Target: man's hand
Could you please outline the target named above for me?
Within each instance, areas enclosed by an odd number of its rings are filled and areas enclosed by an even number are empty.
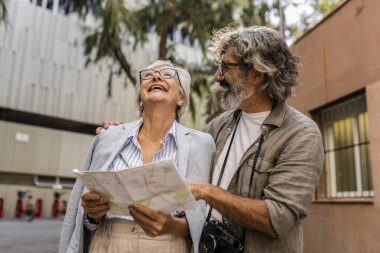
[[[116,126],[124,123],[122,122],[124,121],[114,121],[104,120],[101,124],[102,126],[101,127],[97,127],[96,130],[96,134],[99,135],[102,131],[103,129],[107,129],[112,125]]]
[[[155,237],[159,235],[166,234],[170,233],[179,236],[184,237],[189,235],[188,225],[185,217],[181,218],[177,218],[170,215],[163,214],[158,212],[143,205],[137,204],[129,207],[130,214],[133,216],[135,222],[140,225],[147,235],[151,237]]]
[[[277,236],[270,219],[268,208],[264,200],[245,197],[233,194],[219,187],[206,183],[190,179],[185,179],[185,182],[190,189],[195,199],[199,200],[200,199],[204,200],[216,210],[233,222],[248,229],[253,229],[269,235],[275,237]]]
[[[103,197],[96,193],[90,192],[86,193],[85,193],[81,196],[82,200],[81,206],[84,208],[84,212],[88,217],[96,222],[100,222],[104,217],[105,215],[109,210],[109,201],[107,198]]]
[[[185,179],[185,182],[186,184],[190,189],[193,195],[196,200],[202,199],[203,193],[205,190],[206,192],[210,185],[207,183],[202,182],[197,180],[189,179]]]

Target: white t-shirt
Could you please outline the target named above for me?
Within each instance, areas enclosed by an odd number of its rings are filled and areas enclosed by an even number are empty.
[[[261,130],[261,126],[268,115],[269,115],[270,111],[264,111],[266,112],[253,113],[251,114],[243,112],[237,126],[236,132],[231,146],[230,153],[228,157],[221,182],[219,187],[226,190],[237,170],[242,157],[246,151],[260,136],[262,132]],[[215,185],[217,184],[219,177],[233,133],[233,131],[228,138],[225,144],[216,164],[212,178],[212,184]],[[222,217],[220,213],[213,208],[212,215],[212,219],[215,219],[221,221]]]

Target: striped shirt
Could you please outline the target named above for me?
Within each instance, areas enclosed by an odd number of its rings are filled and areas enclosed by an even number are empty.
[[[110,165],[108,169],[110,171],[116,171],[124,169],[131,168],[143,165],[143,155],[142,150],[137,138],[138,136],[139,130],[143,122],[142,118],[136,126],[130,133],[128,136],[123,149],[121,151],[115,158]],[[171,127],[167,133],[164,140],[162,149],[157,152],[153,157],[152,162],[163,160],[167,160],[172,159],[177,166],[177,152],[176,127],[176,121],[174,121]],[[92,231],[96,230],[99,226],[99,224],[92,224],[86,216],[83,222],[89,230]],[[129,220],[133,220],[132,216],[122,216],[121,218]]]
[[[135,167],[143,165],[143,153],[137,138],[139,131],[140,126],[142,125],[143,121],[141,120],[135,128],[131,132],[127,138],[125,145],[123,149],[115,158],[108,169],[109,170],[117,171],[123,169]],[[153,158],[152,162],[163,160],[167,160],[172,159],[174,162],[174,164],[177,164],[177,155],[176,132],[176,122],[174,122],[165,137],[164,142],[163,148],[156,153]]]

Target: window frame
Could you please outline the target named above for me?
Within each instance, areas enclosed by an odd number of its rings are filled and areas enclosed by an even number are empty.
[[[365,90],[361,90],[350,95],[311,111],[312,116],[319,126],[321,130],[323,138],[325,151],[325,161],[321,180],[315,192],[315,200],[319,201],[352,200],[373,200],[374,194],[372,172],[370,157],[370,145],[368,129],[368,111],[366,105],[366,101]],[[344,149],[349,149],[352,148],[354,165],[355,185],[349,186],[349,188],[353,188],[357,190],[339,190],[337,175],[338,171],[337,164],[337,151]],[[334,123],[338,123],[342,120],[351,120],[350,130],[352,134],[352,144],[348,145],[343,145],[336,148],[336,137],[334,134]],[[323,120],[323,114],[329,113],[333,114],[334,107],[342,107],[345,105],[353,106],[358,101],[363,104],[365,109],[354,108],[351,114],[347,113],[339,118],[335,119],[333,117],[326,121]],[[366,141],[360,140],[360,130],[364,126]],[[369,189],[364,189],[363,180],[367,180]],[[364,117],[363,125],[360,126],[360,117]],[[363,167],[362,159],[366,159],[366,165]],[[364,157],[361,149],[364,145],[365,150]],[[365,168],[367,173],[362,173]],[[344,140],[348,137],[341,138]]]

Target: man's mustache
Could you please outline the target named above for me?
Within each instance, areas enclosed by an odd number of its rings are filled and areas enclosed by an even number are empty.
[[[221,87],[230,89],[232,85],[228,82],[224,80],[223,80],[219,82],[219,84]]]

